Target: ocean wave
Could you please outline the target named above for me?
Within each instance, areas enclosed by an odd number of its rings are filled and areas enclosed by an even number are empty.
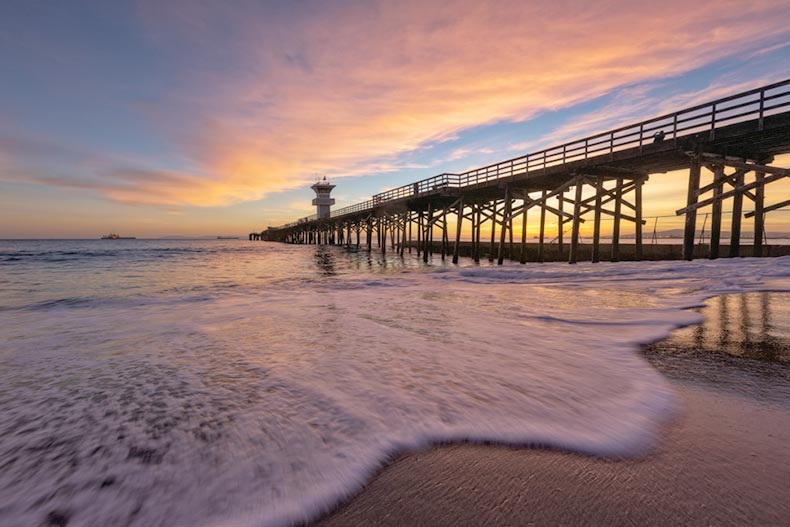
[[[168,295],[95,301],[75,294],[44,303],[44,307],[7,314],[0,331],[0,434],[5,438],[0,448],[0,524],[38,525],[50,514],[61,514],[75,525],[126,525],[273,526],[311,520],[357,490],[394,455],[438,442],[474,441],[550,447],[612,457],[641,455],[655,445],[660,428],[678,408],[670,384],[637,353],[637,345],[666,337],[674,328],[700,321],[688,308],[725,291],[790,290],[790,258],[590,265],[551,264],[397,273],[380,277],[346,274],[324,277],[294,273],[280,287],[232,288],[169,290]]]

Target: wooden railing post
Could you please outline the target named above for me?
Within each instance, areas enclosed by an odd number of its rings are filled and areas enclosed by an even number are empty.
[[[765,91],[764,89],[759,92],[759,107],[758,130],[762,131],[764,127],[764,105]]]

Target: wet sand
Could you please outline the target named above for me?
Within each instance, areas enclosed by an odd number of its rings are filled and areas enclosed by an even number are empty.
[[[470,444],[445,445],[400,457],[370,481],[360,493],[314,525],[325,527],[368,525],[450,526],[455,525],[790,525],[790,368],[786,360],[790,355],[790,294],[752,293],[714,298],[705,309],[706,324],[678,331],[671,339],[645,349],[646,358],[672,381],[682,405],[682,413],[666,427],[657,448],[641,458],[622,460],[604,459],[559,451]]]

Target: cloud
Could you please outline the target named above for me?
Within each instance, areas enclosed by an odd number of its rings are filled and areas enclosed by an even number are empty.
[[[571,120],[537,139],[510,145],[507,150],[526,154],[544,148],[548,148],[644,120],[685,109],[736,93],[763,86],[776,80],[772,76],[738,81],[728,78],[718,79],[700,89],[668,95],[661,91],[666,84],[661,82],[647,83],[616,90],[611,100],[599,109],[574,115]]]
[[[678,75],[727,56],[761,47],[787,34],[788,4],[782,0],[635,3],[626,1],[578,2],[383,1],[377,2],[238,2],[231,10],[223,3],[142,1],[138,15],[143,32],[177,79],[167,92],[158,94],[139,108],[189,169],[159,166],[155,159],[136,163],[102,163],[94,169],[95,178],[75,178],[115,200],[130,203],[213,206],[259,199],[271,193],[305,185],[320,173],[336,179],[419,167],[404,161],[404,155],[457,137],[463,130],[500,121],[525,121],[543,111],[569,107],[626,86]],[[627,117],[653,108],[637,93],[623,92]],[[562,132],[583,131],[612,117],[594,114]],[[65,185],[66,176],[41,180]],[[465,152],[457,149],[452,155],[462,158]]]
[[[300,13],[279,14],[290,24],[287,31],[275,29],[278,14],[261,29],[260,17],[245,11],[223,16],[209,8],[190,10],[192,20],[207,20],[219,15],[233,29],[230,47],[243,51],[243,71],[236,79],[209,76],[207,86],[221,85],[222,99],[198,97],[201,107],[209,109],[194,128],[186,146],[199,155],[201,165],[230,184],[248,188],[254,194],[301,185],[315,173],[327,173],[333,178],[386,171],[397,165],[397,156],[432,142],[447,140],[467,128],[500,121],[527,119],[546,109],[561,108],[604,94],[621,85],[676,75],[787,31],[779,16],[765,17],[771,10],[788,10],[781,2],[711,2],[700,4],[665,2],[634,8],[630,3],[608,2],[585,7],[557,2],[526,5],[520,2],[452,2],[442,5],[423,2],[358,3]],[[189,34],[202,46],[200,35]]]
[[[200,193],[207,190],[207,180],[180,172],[135,168],[117,168],[121,166],[140,166],[135,161],[111,153],[95,151],[86,148],[55,143],[40,138],[0,135],[0,181],[22,183],[31,183],[70,189],[99,192],[115,201],[133,204],[184,205],[190,203],[190,192]]]

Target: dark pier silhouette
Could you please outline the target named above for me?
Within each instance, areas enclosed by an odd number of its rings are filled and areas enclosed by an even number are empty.
[[[427,261],[433,251],[456,262],[462,253],[479,261],[486,248],[489,260],[541,261],[562,258],[574,263],[584,258],[592,261],[646,258],[644,247],[643,187],[650,176],[687,168],[689,188],[684,199],[679,195],[677,215],[686,217],[681,255],[670,250],[652,251],[650,259],[707,257],[768,256],[764,241],[765,213],[790,205],[789,199],[766,205],[766,185],[790,175],[790,170],[770,165],[776,155],[790,152],[790,79],[779,82],[459,174],[445,173],[377,194],[367,201],[333,211],[327,220],[312,216],[249,236],[254,239],[307,244],[340,244],[373,250],[374,244],[384,253],[388,247],[402,255],[413,248]],[[698,212],[710,210],[709,242],[703,249],[695,244]],[[728,245],[722,244],[723,201],[733,200]],[[527,243],[527,214],[533,208],[539,217],[537,243]],[[742,219],[753,221],[753,241],[750,247],[741,247]],[[584,247],[580,242],[580,226],[587,221],[593,221],[592,243]],[[601,243],[601,223],[604,216],[612,221],[611,243]],[[622,244],[621,225],[625,221],[634,225],[633,244]],[[701,187],[702,168],[712,171],[713,182]],[[557,232],[547,232],[547,217],[557,217]],[[521,239],[514,245],[514,222],[521,222]],[[467,221],[472,234],[471,242],[460,240]],[[753,210],[743,214],[744,197],[753,202]],[[565,240],[565,225],[570,225],[570,238]],[[486,227],[487,240],[482,240],[482,225]]]

